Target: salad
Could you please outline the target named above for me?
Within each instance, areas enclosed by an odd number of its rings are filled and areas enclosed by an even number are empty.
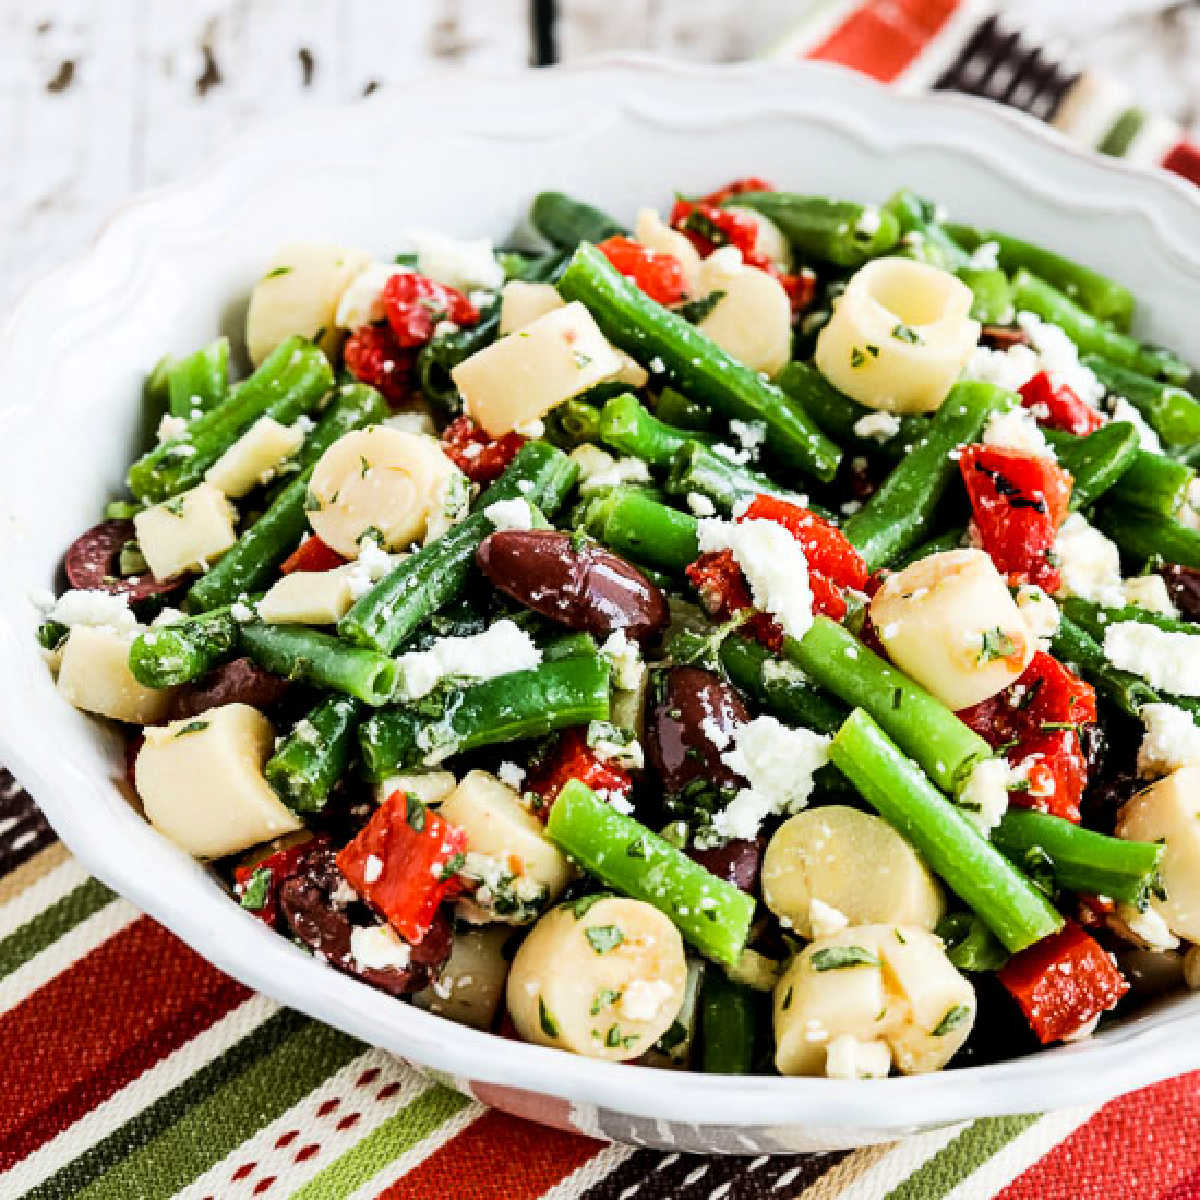
[[[950,222],[936,204],[902,190],[881,206],[792,194],[748,178],[625,223],[557,191],[537,195],[521,250],[412,230],[388,262],[340,245],[288,245],[269,263],[250,295],[240,380],[227,339],[157,363],[144,385],[158,434],[127,474],[128,492],[65,552],[66,591],[45,598],[38,635],[66,702],[121,724],[129,784],[151,825],[212,868],[244,910],[335,969],[462,1024],[595,1058],[709,1072],[870,1078],[994,1060],[1089,1034],[1116,1011],[1200,977],[1200,496],[1191,460],[1200,453],[1200,408],[1185,361],[1130,334],[1135,299],[1116,281],[1018,237]]]

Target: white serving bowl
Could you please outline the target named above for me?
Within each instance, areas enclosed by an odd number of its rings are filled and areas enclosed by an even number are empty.
[[[939,199],[964,221],[1003,228],[1076,255],[1130,285],[1143,305],[1139,330],[1200,360],[1200,331],[1190,310],[1200,291],[1200,201],[1178,180],[1079,152],[1034,121],[969,99],[902,97],[836,68],[813,66],[699,68],[624,57],[532,74],[419,81],[355,105],[262,126],[195,178],[135,200],[112,221],[89,254],[42,280],[23,298],[0,338],[0,563],[0,669],[0,752],[86,867],[234,977],[276,999],[395,1053],[487,1103],[543,1122],[613,1139],[677,1150],[738,1154],[822,1150],[862,1145],[971,1118],[1090,1103],[1200,1064],[1200,996],[1177,995],[1078,1044],[996,1065],[881,1081],[715,1077],[591,1061],[457,1027],[328,969],[233,904],[207,871],[148,827],[115,786],[123,768],[117,735],[61,701],[35,643],[31,593],[53,585],[63,550],[121,489],[124,471],[138,447],[140,382],[161,353],[187,351],[222,329],[238,337],[246,294],[277,245],[292,238],[332,239],[387,255],[406,225],[503,238],[520,225],[533,191],[559,187],[629,219],[643,203],[668,207],[674,190],[703,191],[737,175],[760,174],[787,188],[880,201],[902,183]]]

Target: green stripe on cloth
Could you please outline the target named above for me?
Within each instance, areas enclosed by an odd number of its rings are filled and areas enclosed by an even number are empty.
[[[330,1032],[297,1012],[282,1010],[148,1108],[137,1114],[106,1138],[92,1146],[28,1194],[27,1200],[64,1200],[106,1180],[143,1151],[176,1128],[215,1096],[224,1096],[227,1087],[255,1072],[258,1079],[264,1062],[275,1064],[277,1056],[288,1060],[303,1052],[308,1043],[299,1039],[310,1030]],[[234,1141],[216,1156],[215,1161],[254,1130],[261,1114],[252,1111],[240,1130],[231,1131]],[[207,1128],[197,1140],[202,1148],[210,1141]],[[361,1049],[351,1042],[350,1058]],[[158,1195],[159,1191],[145,1191],[145,1196]],[[126,1195],[142,1195],[141,1191],[129,1191]],[[188,1137],[195,1132],[191,1122]]]
[[[1041,1119],[1041,1113],[976,1121],[920,1167],[902,1183],[886,1195],[885,1200],[937,1200],[949,1192],[1017,1136]]]
[[[434,1085],[379,1126],[293,1194],[289,1200],[326,1200],[330,1197],[349,1195],[418,1143],[438,1129],[471,1102],[466,1096],[439,1085]]]
[[[0,979],[14,972],[86,919],[116,899],[115,893],[97,880],[89,879],[18,928],[0,943]]]

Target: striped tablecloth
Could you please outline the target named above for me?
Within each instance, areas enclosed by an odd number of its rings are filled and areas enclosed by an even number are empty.
[[[883,1200],[1190,1200],[1200,1196],[1200,1073],[1184,1076],[1098,1108],[977,1122],[887,1146],[846,1153],[726,1160],[615,1146],[537,1126],[490,1110],[428,1080],[398,1060],[256,994],[208,964],[171,934],[87,874],[52,833],[30,798],[0,769],[0,1198],[111,1200],[292,1198],[302,1200],[384,1197],[393,1200]]]

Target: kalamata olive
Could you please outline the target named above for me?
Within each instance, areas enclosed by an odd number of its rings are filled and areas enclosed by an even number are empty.
[[[217,666],[195,682],[181,686],[173,693],[168,709],[168,719],[174,720],[197,715],[212,708],[235,703],[241,703],[260,709],[266,709],[279,702],[286,694],[291,686],[289,681],[265,670],[248,658],[242,657]]]
[[[323,845],[308,857],[298,873],[283,884],[279,894],[280,908],[289,927],[297,937],[336,968],[395,996],[409,994],[427,985],[449,955],[453,928],[444,913],[439,912],[425,937],[411,951],[410,961],[407,967],[361,968],[349,950],[354,926],[345,904],[335,897],[346,883],[336,865],[334,850]]]
[[[125,594],[135,601],[171,592],[181,585],[178,579],[159,582],[149,573],[122,578],[114,571],[114,561],[125,544],[135,537],[132,520],[109,520],[94,526],[74,541],[66,552],[64,567],[72,588],[86,590],[101,590],[116,594]]]
[[[691,849],[687,851],[688,856],[718,877],[733,884],[741,890],[751,892],[757,883],[762,849],[758,841],[734,839],[721,846],[703,850]]]
[[[552,530],[501,530],[484,539],[475,556],[480,569],[496,587],[533,610],[568,627],[603,636],[620,628],[636,639],[644,639],[664,628],[668,618],[668,606],[663,592],[632,565],[593,542],[578,540],[568,533]]]
[[[1184,619],[1195,622],[1200,621],[1200,570],[1174,564],[1165,564],[1157,570],[1166,583],[1170,596]]]
[[[667,671],[661,685],[661,698],[647,716],[645,750],[648,761],[659,774],[665,793],[675,796],[695,781],[702,780],[715,790],[741,787],[745,781],[721,761],[721,753],[729,748],[736,726],[750,721],[750,715],[739,695],[713,672],[690,666],[679,666]]]
[[[1019,326],[1009,326],[992,324],[982,325],[980,341],[985,346],[992,349],[1005,350],[1017,345],[1030,345],[1029,335]]]

